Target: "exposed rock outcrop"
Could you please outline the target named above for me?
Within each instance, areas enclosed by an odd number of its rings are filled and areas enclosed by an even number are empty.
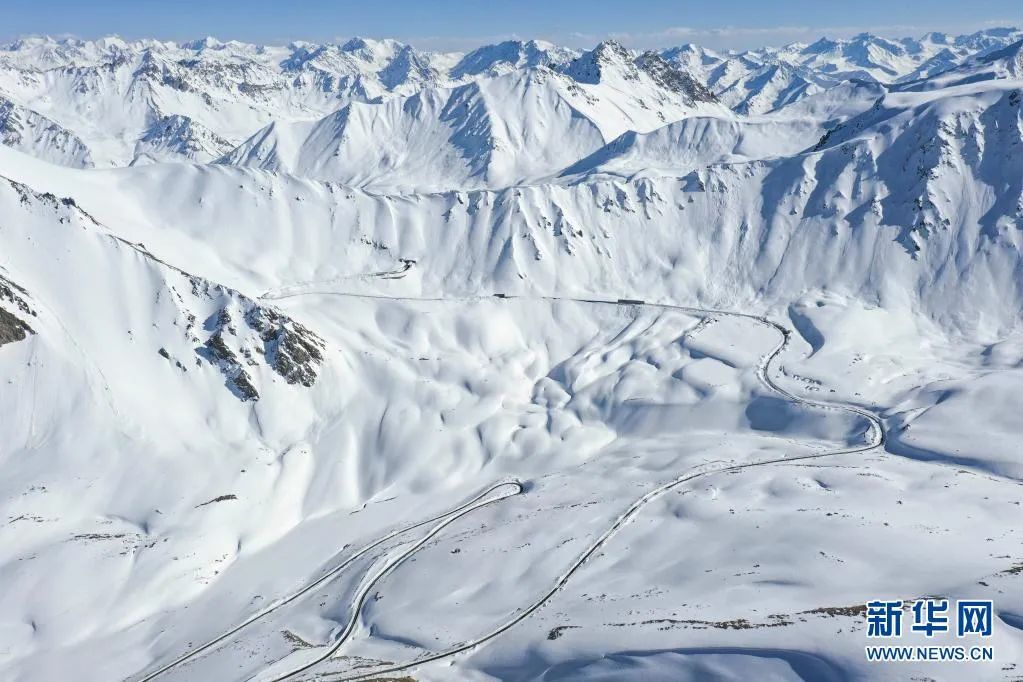
[[[28,304],[26,291],[0,274],[0,346],[26,339],[28,335],[35,333],[31,326],[21,318],[25,316],[36,316],[36,312]],[[4,308],[5,304],[17,311],[17,314]]]

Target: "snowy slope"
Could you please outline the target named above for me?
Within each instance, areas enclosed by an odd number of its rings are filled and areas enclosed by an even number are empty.
[[[628,132],[563,171],[563,176],[584,182],[596,176],[610,175],[628,178],[638,174],[652,174],[674,176],[684,175],[714,165],[791,156],[804,150],[807,140],[824,133],[826,129],[817,121],[802,119],[776,121],[770,120],[747,121],[707,117],[692,117],[657,129],[648,133]]]

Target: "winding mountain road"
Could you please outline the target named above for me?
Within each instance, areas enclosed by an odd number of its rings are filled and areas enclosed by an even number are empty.
[[[395,568],[447,525],[479,508],[523,492],[523,485],[518,481],[513,480],[496,483],[465,503],[444,513],[419,522],[396,529],[360,549],[317,579],[285,597],[277,600],[238,625],[160,668],[139,679],[138,682],[149,682],[211,649],[252,624],[263,619],[283,607],[315,589],[347,568],[360,558],[390,540],[421,527],[438,522],[427,534],[413,545],[411,549],[387,564],[374,580],[370,580],[370,586]],[[370,591],[365,588],[360,594],[356,616]],[[344,637],[348,636],[355,622],[355,616],[345,630]],[[503,489],[503,494],[493,495]]]
[[[495,639],[529,617],[548,602],[633,518],[649,503],[676,487],[703,477],[748,469],[864,452],[884,446],[886,437],[882,421],[873,413],[859,406],[814,400],[795,395],[777,384],[770,374],[771,366],[788,346],[791,332],[782,325],[763,316],[732,311],[653,303],[631,299],[606,300],[563,297],[534,297],[498,295],[497,300],[543,300],[673,310],[704,317],[727,316],[745,319],[767,326],[779,334],[779,343],[761,359],[757,369],[757,377],[765,387],[789,401],[812,408],[845,411],[865,419],[869,425],[864,444],[820,453],[779,458],[687,472],[650,490],[632,503],[560,576],[549,589],[502,624],[470,641],[408,662],[353,675],[329,676],[335,682],[352,682],[400,672],[456,656]],[[353,633],[361,615],[363,607],[379,581],[385,578],[449,524],[480,507],[498,502],[523,492],[523,485],[517,481],[505,481],[492,486],[468,502],[446,513],[390,533],[362,549],[306,587],[275,603],[231,630],[137,681],[147,682],[199,655],[320,585],[349,566],[359,557],[400,534],[433,523],[437,524],[422,538],[390,560],[363,583],[356,595],[351,617],[328,650],[294,669],[270,678],[271,682],[293,680],[336,654]],[[311,294],[344,296],[354,298],[371,298],[412,302],[481,300],[479,297],[468,299],[419,298],[318,291],[278,291],[266,297],[276,299]],[[503,494],[488,496],[504,488]]]

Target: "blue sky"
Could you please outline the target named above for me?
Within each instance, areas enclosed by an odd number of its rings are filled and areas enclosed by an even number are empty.
[[[74,35],[88,39],[115,33],[126,38],[151,37],[180,40],[212,35],[219,38],[278,44],[298,39],[321,41],[354,36],[395,37],[425,49],[461,50],[508,37],[541,38],[579,47],[589,46],[610,35],[635,48],[646,48],[693,42],[715,48],[742,48],[812,39],[824,35],[842,38],[865,30],[890,36],[917,35],[932,30],[960,33],[990,26],[1023,24],[1023,3],[1018,0],[934,0],[930,2],[879,0],[792,0],[771,2],[764,0],[613,0],[432,0],[383,0],[354,2],[343,0],[4,0],[0,37],[9,39],[28,34]]]

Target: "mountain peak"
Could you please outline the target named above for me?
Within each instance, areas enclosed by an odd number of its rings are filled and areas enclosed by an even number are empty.
[[[341,51],[346,52],[351,52],[368,49],[370,46],[366,39],[357,36],[349,39],[340,46]]]
[[[394,89],[405,83],[423,83],[435,80],[438,74],[430,65],[429,60],[409,45],[402,45],[388,65],[378,73],[378,77],[383,85],[390,90]]]
[[[948,34],[941,32],[932,31],[927,33],[921,37],[920,41],[930,42],[935,44],[946,45],[950,43],[950,38]]]
[[[632,57],[632,53],[619,42],[613,39],[609,39],[601,42],[593,49],[592,53],[597,61],[608,63],[619,63],[631,61]]]
[[[221,48],[225,45],[216,38],[211,36],[203,37],[205,38],[185,42],[180,44],[182,48],[195,51],[201,51],[207,49],[216,49]]]
[[[532,68],[555,65],[565,63],[573,56],[574,52],[543,41],[531,40],[527,41],[510,40],[491,45],[485,46],[472,51],[463,56],[451,70],[451,77],[460,78],[488,73],[498,73],[511,69]]]
[[[592,50],[584,53],[569,64],[565,69],[565,73],[578,82],[592,84],[600,83],[608,75],[612,73],[619,73],[624,80],[636,80],[639,76],[638,70],[633,62],[631,53],[617,41],[609,39],[601,42]]]
[[[839,45],[839,43],[826,37],[822,37],[816,41],[804,47],[801,51],[805,54],[823,54],[835,50]]]

